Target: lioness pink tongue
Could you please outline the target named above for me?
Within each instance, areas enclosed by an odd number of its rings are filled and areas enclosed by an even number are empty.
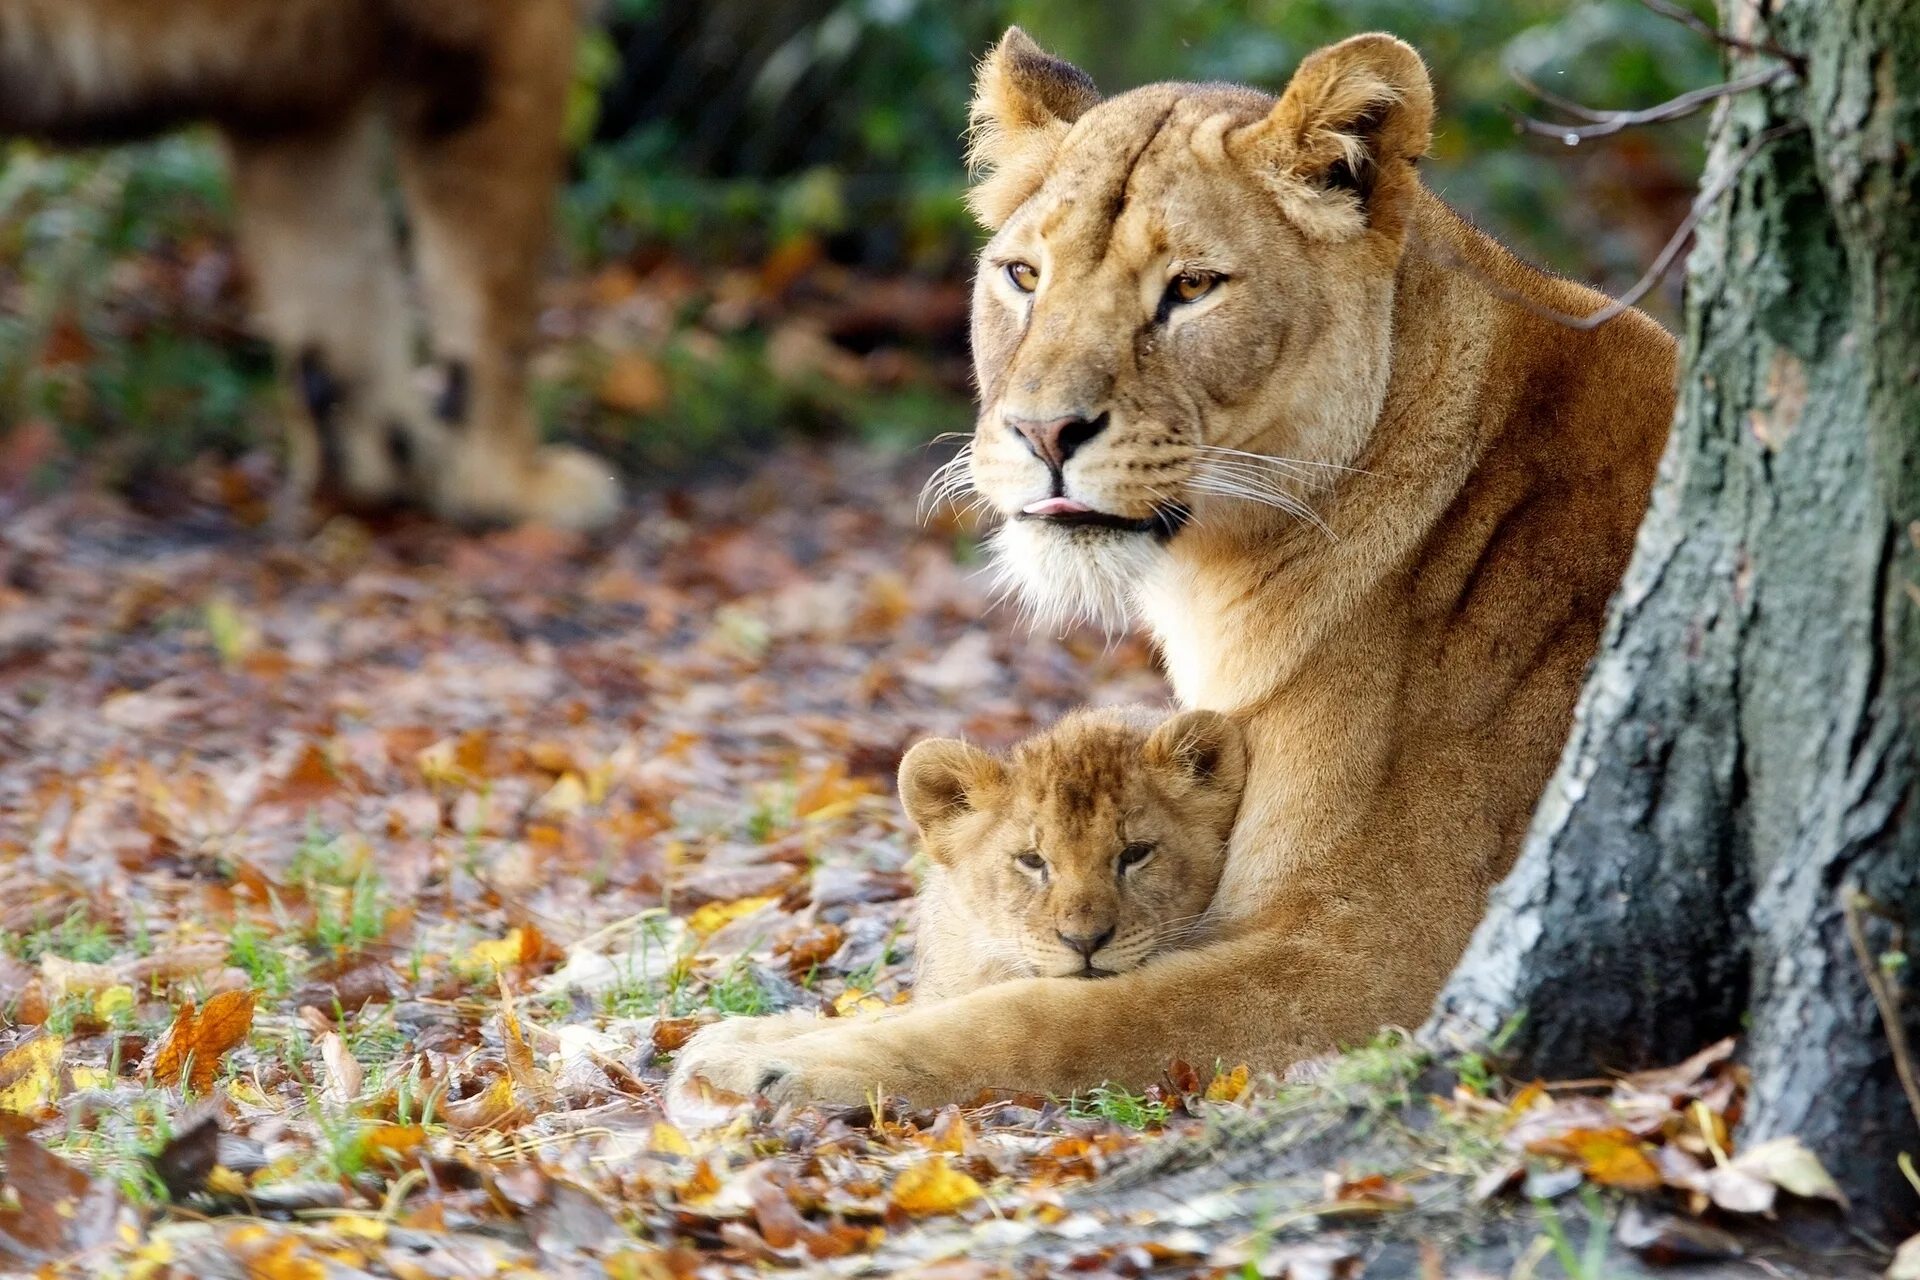
[[[1062,497],[1052,497],[1029,504],[1023,508],[1023,515],[1048,516],[1091,513],[1092,509],[1083,504],[1071,499]]]

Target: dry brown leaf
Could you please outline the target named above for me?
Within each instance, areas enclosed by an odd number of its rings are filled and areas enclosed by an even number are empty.
[[[344,1109],[352,1104],[358,1097],[364,1078],[363,1068],[353,1056],[342,1037],[337,1032],[328,1031],[320,1038],[319,1045],[326,1082],[324,1096],[335,1107]]]
[[[616,354],[609,362],[599,385],[597,395],[602,404],[617,411],[637,415],[655,413],[667,404],[670,393],[668,382],[659,364],[645,353],[629,350]]]

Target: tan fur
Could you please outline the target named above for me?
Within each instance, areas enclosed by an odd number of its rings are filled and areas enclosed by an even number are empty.
[[[1227,840],[1245,781],[1245,745],[1236,725],[1214,712],[1190,712],[1170,719],[1145,708],[1081,711],[1018,746],[1005,761],[951,738],[925,741],[910,750],[900,768],[900,794],[919,831],[928,866],[917,904],[915,1001],[954,996],[992,983],[1025,976],[1103,977],[1137,968],[1152,957],[1205,939],[1208,911],[1225,860]],[[1073,948],[1073,938],[1103,940],[1090,952]],[[1022,856],[1041,859],[1042,868],[1021,864]]]
[[[253,270],[261,322],[281,351],[296,411],[289,415],[288,511],[297,513],[323,483],[357,505],[411,499],[455,519],[540,519],[573,527],[601,524],[618,510],[619,490],[609,466],[574,449],[542,448],[528,402],[525,369],[561,151],[561,124],[576,35],[575,0],[0,0],[0,130],[66,141],[114,141],[208,119],[225,133],[233,160],[243,250]],[[379,182],[387,153],[399,163],[442,391],[429,400],[415,384],[403,265]]]
[[[766,1083],[781,1097],[854,1101],[877,1086],[932,1104],[996,1086],[1066,1093],[1105,1080],[1146,1083],[1173,1058],[1273,1068],[1423,1016],[1512,860],[1568,729],[1576,695],[1644,509],[1674,403],[1675,343],[1637,311],[1588,332],[1563,327],[1512,298],[1571,314],[1596,309],[1600,296],[1518,262],[1421,187],[1412,162],[1425,148],[1431,90],[1412,50],[1376,34],[1314,54],[1279,100],[1230,86],[1155,85],[1105,101],[1070,122],[984,252],[975,297],[975,352],[982,404],[971,460],[977,490],[1008,520],[998,546],[1007,569],[1040,613],[1106,612],[1145,620],[1184,705],[1232,712],[1248,730],[1250,777],[1214,906],[1220,937],[1099,983],[1037,977],[1001,983],[872,1024],[821,1029],[770,1045],[691,1047],[676,1071],[739,1091]],[[1101,421],[1055,476],[1010,422]],[[1056,492],[1112,517],[1148,522],[1139,533],[1021,515]],[[1154,300],[1178,272],[1196,264],[1225,277],[1200,300],[1156,317]],[[1045,100],[1002,82],[982,85],[984,104],[1017,95],[1026,119],[1040,118]],[[1021,294],[1001,267],[1014,258],[1038,268],[1038,288]]]

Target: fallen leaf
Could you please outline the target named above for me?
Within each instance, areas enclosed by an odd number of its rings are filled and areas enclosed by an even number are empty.
[[[197,1011],[192,1001],[183,1002],[158,1052],[150,1074],[154,1083],[167,1086],[180,1081],[184,1070],[188,1092],[205,1095],[211,1088],[220,1071],[224,1055],[245,1040],[252,1024],[255,996],[250,990],[221,992],[210,999],[203,1011]]]
[[[1831,1201],[1845,1209],[1850,1202],[1816,1156],[1795,1137],[1785,1135],[1738,1152],[1729,1167],[1770,1183],[1798,1197]]]
[[[1205,1094],[1205,1099],[1210,1102],[1223,1103],[1236,1101],[1247,1091],[1249,1080],[1249,1067],[1243,1063],[1237,1065],[1230,1071],[1218,1073],[1208,1085]]]
[[[1628,1130],[1616,1127],[1601,1129],[1575,1129],[1530,1143],[1527,1149],[1538,1154],[1557,1155],[1577,1161],[1586,1177],[1598,1184],[1625,1190],[1650,1191],[1663,1185],[1663,1178],[1643,1144]]]
[[[722,902],[711,902],[698,908],[687,917],[687,926],[695,934],[703,938],[716,932],[727,924],[754,914],[778,902],[778,897],[761,896],[744,898]]]
[[[955,1169],[944,1155],[936,1155],[909,1167],[896,1176],[888,1192],[889,1202],[909,1214],[916,1216],[952,1213],[980,1198],[984,1193],[979,1183],[966,1173]]]
[[[30,1113],[53,1101],[58,1091],[57,1069],[65,1043],[63,1038],[40,1031],[34,1033],[0,1058],[0,1112]]]
[[[326,1083],[324,1095],[326,1100],[336,1108],[344,1109],[357,1099],[364,1079],[364,1070],[351,1053],[345,1042],[337,1032],[330,1031],[321,1036],[319,1043]]]

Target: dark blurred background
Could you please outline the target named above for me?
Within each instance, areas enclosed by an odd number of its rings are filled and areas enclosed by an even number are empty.
[[[1548,112],[1524,84],[1596,106],[1645,106],[1716,78],[1716,51],[1694,32],[1629,0],[652,0],[612,0],[584,36],[568,126],[576,153],[562,208],[537,368],[541,408],[553,431],[619,457],[642,484],[741,456],[777,437],[846,432],[906,445],[967,426],[966,275],[982,236],[963,210],[962,138],[973,63],[1009,22],[1089,71],[1108,92],[1161,78],[1229,79],[1278,91],[1305,52],[1358,30],[1390,30],[1420,47],[1437,78],[1441,114],[1427,181],[1478,223],[1530,258],[1613,291],[1635,279],[1685,212],[1701,162],[1699,119],[1573,146],[1517,132],[1509,111]],[[0,141],[0,487],[100,480],[145,505],[243,501],[270,473],[275,403],[266,349],[249,336],[218,148],[209,135],[190,133],[132,149],[69,154]],[[1671,291],[1651,303],[1670,319]]]

